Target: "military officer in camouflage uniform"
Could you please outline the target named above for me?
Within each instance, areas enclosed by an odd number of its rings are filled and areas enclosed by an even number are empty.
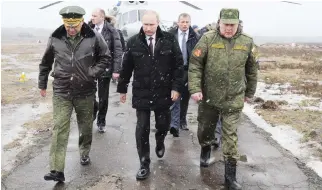
[[[255,93],[257,81],[257,66],[256,62],[257,50],[252,38],[242,33],[237,30],[239,22],[239,11],[236,9],[222,9],[220,15],[219,30],[214,30],[204,34],[194,49],[191,57],[188,78],[189,89],[193,99],[200,102],[198,110],[198,137],[201,148],[200,166],[207,167],[209,164],[211,149],[211,145],[214,139],[214,130],[220,114],[223,127],[222,130],[222,135],[223,152],[225,160],[225,181],[229,189],[241,189],[241,185],[236,180],[236,166],[239,155],[237,149],[237,129],[244,104],[244,101],[249,101]]]
[[[70,129],[70,120],[73,109],[75,109],[79,131],[79,139],[80,161],[81,165],[86,165],[90,163],[89,154],[92,142],[93,110],[94,95],[96,90],[96,85],[95,78],[99,77],[111,63],[111,57],[106,43],[100,34],[93,30],[84,22],[83,17],[85,10],[77,6],[64,7],[60,12],[64,24],[55,30],[49,38],[47,47],[39,67],[40,71],[39,76],[39,87],[41,95],[45,98],[48,80],[48,76],[53,67],[51,75],[54,79],[53,84],[53,114],[54,124],[50,154],[50,172],[44,176],[44,180],[52,180],[61,182],[65,180],[64,173],[66,152]]]

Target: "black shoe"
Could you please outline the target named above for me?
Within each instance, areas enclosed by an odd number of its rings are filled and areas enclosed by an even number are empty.
[[[165,151],[165,147],[163,142],[159,142],[159,144],[157,141],[157,145],[155,149],[156,155],[160,158],[162,158],[164,155]]]
[[[50,181],[51,180],[60,182],[64,182],[65,180],[64,173],[62,172],[51,171],[51,172],[45,175],[44,178],[46,181]]]
[[[98,125],[98,132],[103,133],[105,133],[106,130],[105,125],[99,124]]]
[[[181,126],[180,124],[180,128],[183,130],[190,130],[188,129],[186,124],[182,124]]]
[[[90,157],[88,156],[82,156],[80,160],[80,164],[83,165],[88,165],[90,162]]]
[[[179,137],[179,132],[176,128],[172,127],[170,129],[170,134],[174,135],[172,136],[175,137]]]
[[[200,162],[200,166],[203,167],[208,167],[210,165],[210,161],[211,147],[210,145],[206,146],[201,148]]]
[[[136,179],[139,180],[143,180],[147,178],[148,178],[148,177],[150,173],[150,169],[149,167],[145,167],[141,166],[141,167],[137,173],[136,175]]]
[[[237,182],[236,177],[236,167],[237,161],[235,160],[227,160],[229,161],[225,161],[225,184],[229,190],[241,190],[242,188],[242,186]]]

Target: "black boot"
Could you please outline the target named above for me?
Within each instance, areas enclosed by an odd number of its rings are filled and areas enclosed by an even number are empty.
[[[47,181],[54,180],[52,181],[64,182],[65,180],[64,173],[62,172],[50,171],[50,173],[46,174],[44,177],[45,180]]]
[[[157,131],[155,134],[156,142],[156,146],[155,150],[156,154],[159,158],[162,158],[164,155],[165,151],[165,147],[164,142],[166,134],[167,136],[167,131]]]
[[[136,179],[139,180],[143,180],[147,178],[148,178],[148,177],[150,173],[150,168],[149,166],[151,161],[148,155],[145,156],[140,159],[140,168],[137,173],[136,175]]]
[[[210,161],[211,147],[212,146],[208,145],[201,148],[200,162],[200,166],[203,167],[208,167],[210,163]]]
[[[88,165],[90,162],[90,157],[88,156],[82,156],[80,159],[80,164],[83,165]]]
[[[149,174],[150,174],[150,170],[149,166],[141,166],[136,175],[136,179],[139,180],[143,180],[147,178],[148,178]]]
[[[241,185],[237,182],[236,177],[236,167],[237,161],[233,159],[231,160],[226,160],[225,163],[225,183],[228,189],[231,190],[240,190],[242,189]]]

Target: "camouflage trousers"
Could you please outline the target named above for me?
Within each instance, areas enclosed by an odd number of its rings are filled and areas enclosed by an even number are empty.
[[[240,111],[228,112],[222,111],[224,110],[217,109],[208,105],[204,102],[201,102],[198,108],[198,138],[199,142],[202,147],[210,145],[214,142],[215,138],[215,133],[217,123],[220,117],[222,126],[222,144],[223,154],[225,159],[234,159],[239,160],[239,157],[237,145],[238,138],[237,135],[237,127],[240,119],[241,113],[241,109]]]
[[[52,137],[52,141],[50,149],[50,170],[54,170],[56,171],[63,172],[65,167],[65,162],[66,152],[70,130],[70,121],[73,109],[75,109],[77,119],[79,134],[79,150],[81,156],[85,155],[89,155],[91,147],[92,139],[93,115],[93,111],[94,103],[93,104],[94,95],[83,98],[77,98],[69,99],[54,95],[53,98],[53,115],[54,125]]]

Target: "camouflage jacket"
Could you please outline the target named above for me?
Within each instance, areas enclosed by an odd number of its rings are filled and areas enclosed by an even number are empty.
[[[231,111],[236,110],[241,110],[244,105],[244,96],[252,98],[255,92],[257,81],[257,69],[256,58],[258,54],[257,49],[251,37],[239,32],[230,40],[221,36],[217,30],[213,30],[203,35],[199,42],[195,47],[191,56],[189,65],[188,80],[189,90],[191,94],[202,92],[204,101],[209,105],[217,108]]]

